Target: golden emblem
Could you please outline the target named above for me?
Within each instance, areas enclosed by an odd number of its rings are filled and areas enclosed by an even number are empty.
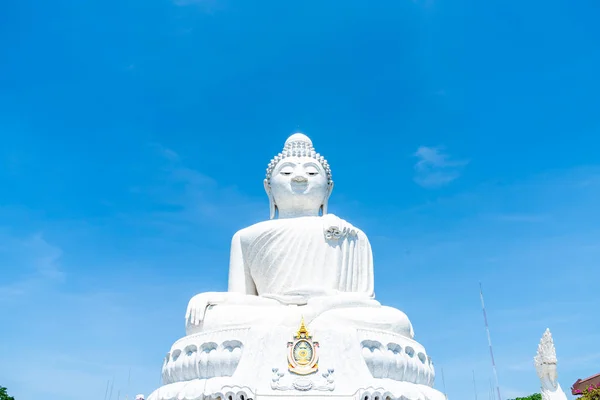
[[[300,375],[307,375],[316,372],[318,369],[318,361],[317,350],[319,346],[318,342],[314,342],[308,331],[302,318],[300,326],[292,342],[288,342],[288,367],[290,372]]]

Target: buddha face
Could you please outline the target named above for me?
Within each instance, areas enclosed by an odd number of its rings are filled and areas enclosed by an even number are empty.
[[[313,158],[309,157],[287,157],[280,161],[274,168],[267,191],[270,191],[274,201],[281,216],[306,215],[318,215],[319,210],[326,200],[329,194],[330,188],[326,174],[319,162]]]

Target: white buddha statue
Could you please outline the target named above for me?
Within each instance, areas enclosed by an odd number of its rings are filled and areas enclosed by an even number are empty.
[[[270,202],[270,219],[240,230],[233,237],[231,246],[228,293],[209,292],[197,295],[190,301],[186,315],[186,330],[188,334],[231,326],[266,323],[282,323],[297,324],[300,313],[310,323],[331,324],[345,322],[387,330],[410,337],[414,336],[410,322],[404,313],[396,309],[382,306],[374,299],[374,280],[372,251],[368,238],[362,231],[332,214],[327,214],[327,206],[333,187],[330,167],[325,159],[314,150],[311,140],[307,136],[297,133],[287,139],[283,151],[270,162],[264,184]]]
[[[372,251],[368,238],[361,230],[328,212],[328,203],[333,187],[330,167],[324,158],[315,151],[309,138],[302,134],[293,134],[285,143],[284,149],[269,164],[264,185],[270,204],[270,219],[245,228],[234,234],[231,245],[228,292],[201,293],[191,298],[186,311],[186,335],[175,342],[165,358],[162,370],[163,385],[149,396],[148,400],[235,400],[286,399],[311,390],[337,399],[386,400],[444,400],[443,394],[433,389],[434,373],[433,365],[423,346],[415,341],[411,323],[402,311],[382,305],[374,299],[374,279]]]

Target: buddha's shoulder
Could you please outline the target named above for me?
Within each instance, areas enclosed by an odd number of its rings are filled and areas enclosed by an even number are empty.
[[[244,240],[252,239],[265,232],[266,231],[271,230],[278,227],[282,225],[282,220],[274,219],[259,222],[241,229],[236,232],[233,237],[233,240]]]
[[[349,231],[353,230],[356,234],[358,239],[367,238],[364,232],[347,221],[333,214],[325,214],[327,215],[316,217],[303,217],[283,219],[275,219],[263,221],[254,224],[237,231],[234,235],[234,240],[238,239],[243,241],[252,240],[265,233],[281,228],[285,229],[290,228],[314,225],[321,227],[325,230],[331,227],[337,227],[341,229],[345,228]]]
[[[333,214],[329,213],[322,217],[326,226],[331,227],[336,227],[340,229],[345,229],[350,232],[353,232],[353,235],[356,235],[356,238],[360,240],[361,239],[367,240],[367,236],[362,230],[351,223]]]

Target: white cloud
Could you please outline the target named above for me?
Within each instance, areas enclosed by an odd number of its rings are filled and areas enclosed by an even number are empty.
[[[415,175],[414,179],[416,183],[423,187],[430,188],[440,187],[450,183],[459,177],[463,167],[469,162],[465,160],[452,160],[449,155],[443,152],[443,148],[439,147],[434,147],[420,146],[413,155],[419,159],[415,165]]]
[[[160,155],[166,159],[167,159],[174,162],[178,162],[181,160],[179,154],[173,150],[166,147],[159,143],[149,143],[148,146],[153,149]]]
[[[488,316],[503,398],[513,398],[540,392],[533,361],[539,341],[546,328],[552,329],[559,360],[559,379],[565,390],[577,379],[591,375],[600,358],[598,351],[589,351],[597,340],[598,324],[587,316],[596,302],[594,291],[584,278],[595,274],[600,254],[600,215],[596,202],[600,195],[600,186],[594,178],[600,175],[597,165],[567,169],[547,171],[507,183],[487,182],[469,192],[437,197],[422,207],[410,209],[385,217],[403,222],[380,228],[378,234],[411,249],[411,256],[400,259],[399,249],[386,243],[373,243],[378,259],[379,278],[375,280],[383,296],[391,296],[394,285],[386,283],[406,279],[417,284],[405,286],[402,294],[395,294],[394,300],[413,321],[418,338],[437,363],[437,372],[443,366],[450,399],[472,395],[473,389],[463,382],[470,382],[472,369],[476,371],[480,396],[486,388],[486,378],[492,375],[486,335],[478,297],[478,281],[483,281]],[[423,150],[420,158],[435,166],[455,162],[441,151]],[[457,362],[458,354],[467,358],[466,362]],[[413,298],[419,298],[418,306],[411,304]],[[434,314],[439,315],[434,322],[428,316]],[[443,301],[450,295],[453,301]]]
[[[25,238],[20,238],[5,234],[0,235],[0,261],[0,270],[10,271],[0,288],[0,300],[13,298],[19,296],[26,295],[42,285],[62,282],[65,276],[60,264],[62,253],[61,249],[48,243],[40,232]]]
[[[151,183],[132,187],[130,192],[153,203],[159,211],[153,211],[152,223],[171,224],[204,224],[208,223],[212,226],[234,225],[239,226],[245,223],[251,223],[263,216],[268,216],[268,204],[266,198],[258,199],[250,197],[242,193],[234,186],[223,185],[212,177],[186,164],[185,158],[175,151],[155,143],[150,145],[159,157],[160,166],[149,173],[153,174]],[[257,180],[257,185],[262,186],[262,182]]]
[[[11,394],[17,398],[80,399],[83,394],[103,394],[108,380],[114,385],[113,399],[120,390],[122,396],[129,392],[129,398],[141,388],[151,388],[158,384],[162,354],[166,351],[160,346],[166,337],[172,337],[176,329],[165,332],[165,327],[151,324],[152,336],[147,333],[148,321],[160,321],[165,314],[165,301],[156,300],[157,290],[145,286],[136,288],[135,297],[128,293],[88,292],[75,294],[58,291],[41,291],[34,293],[35,301],[22,303],[13,308],[18,311],[19,317],[13,317],[3,333],[6,340],[0,342],[0,353],[14,355],[10,363],[0,364],[0,373]],[[44,336],[41,340],[35,329],[29,330],[17,329],[13,326],[26,326],[33,315],[30,325],[43,327]],[[131,383],[127,381],[131,371]],[[32,374],[39,378],[31,380]],[[14,353],[16,347],[19,351]]]

